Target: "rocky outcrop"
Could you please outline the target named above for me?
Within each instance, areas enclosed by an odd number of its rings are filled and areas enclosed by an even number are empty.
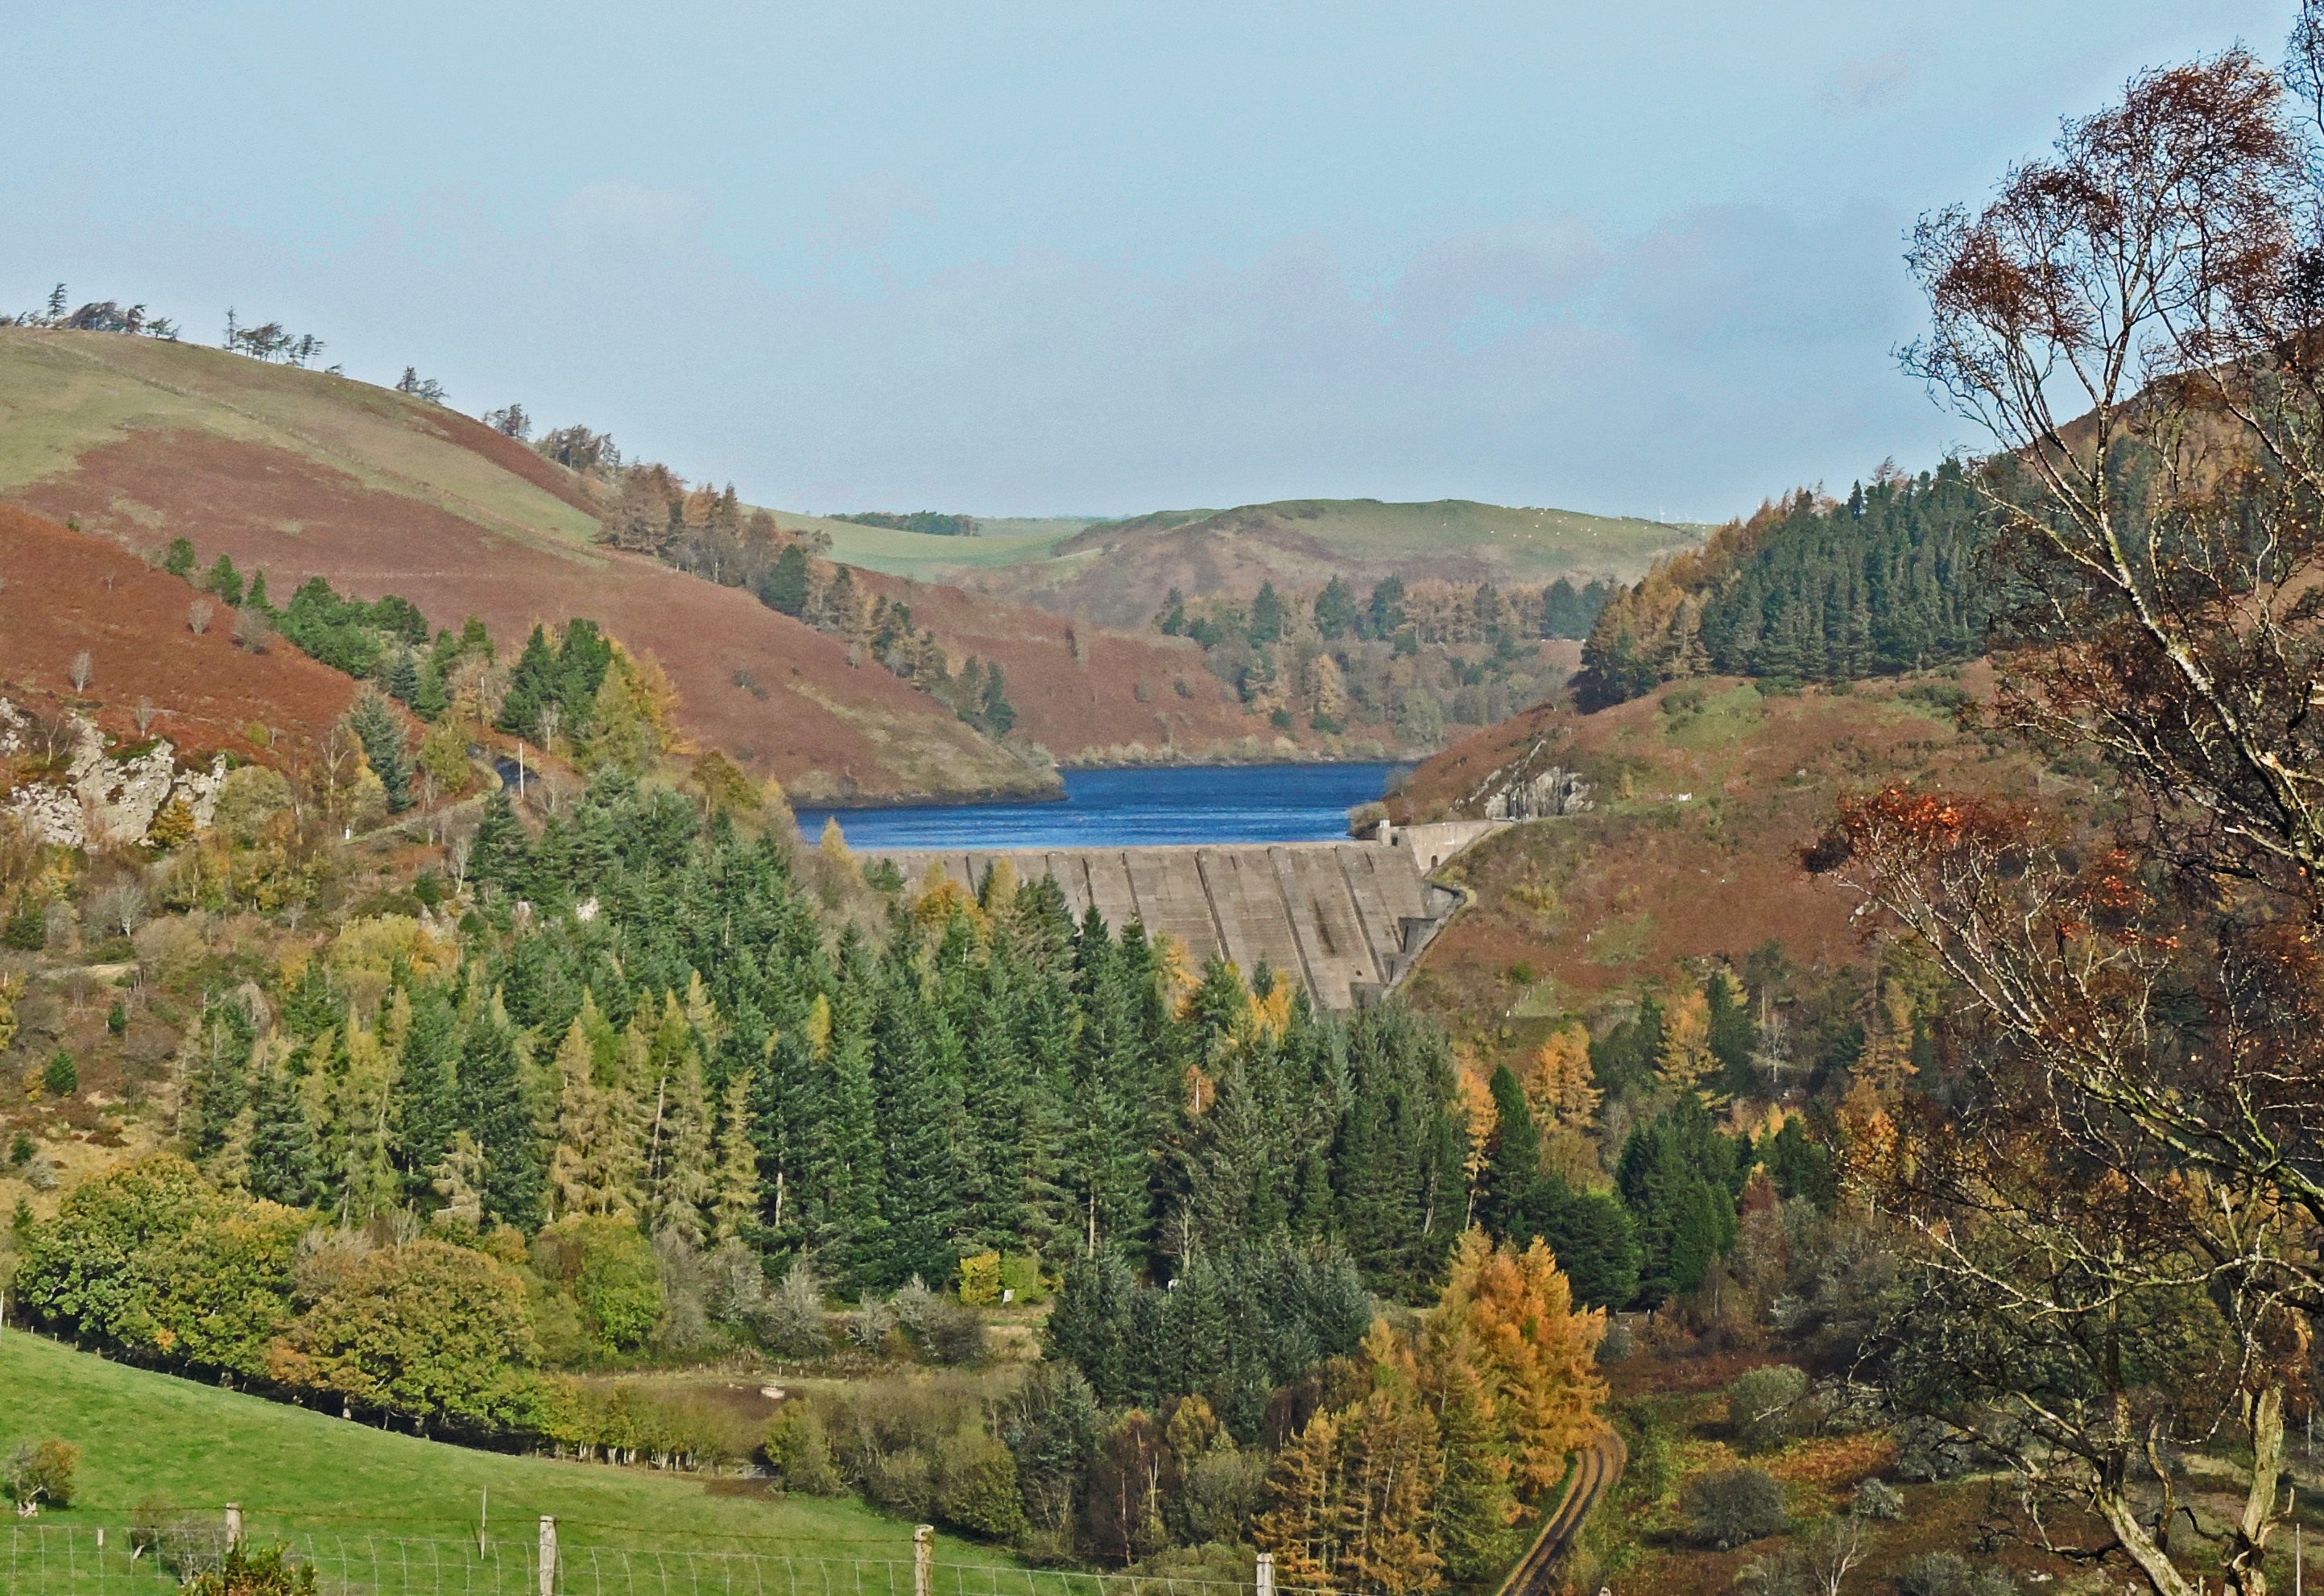
[[[209,826],[227,770],[225,755],[215,756],[208,770],[180,770],[173,744],[161,738],[124,759],[107,756],[102,730],[84,716],[69,716],[72,752],[61,782],[29,782],[0,801],[0,812],[14,816],[31,835],[51,844],[84,848],[133,844],[146,839],[154,823],[173,799],[184,801],[198,830]],[[26,752],[33,728],[32,717],[5,699],[0,699],[0,757]]]
[[[1489,772],[1460,803],[1462,810],[1489,820],[1530,820],[1570,815],[1591,809],[1593,787],[1579,771],[1554,761],[1548,738],[1536,741],[1524,754]]]

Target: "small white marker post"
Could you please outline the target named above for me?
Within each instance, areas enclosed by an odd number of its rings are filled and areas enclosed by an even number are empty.
[[[231,1502],[226,1505],[225,1512],[226,1537],[229,1547],[239,1545],[243,1539],[244,1527],[241,1503]]]
[[[1275,1571],[1271,1553],[1262,1552],[1258,1554],[1255,1570],[1255,1582],[1256,1596],[1275,1596]]]
[[[554,1596],[557,1573],[557,1544],[556,1521],[553,1516],[542,1515],[539,1521],[539,1579],[538,1589],[539,1596]]]

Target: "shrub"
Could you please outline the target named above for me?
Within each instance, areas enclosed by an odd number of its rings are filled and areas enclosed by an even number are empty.
[[[960,1260],[959,1296],[962,1303],[973,1306],[987,1306],[998,1304],[1001,1298],[1002,1265],[1001,1256],[992,1250]]]
[[[793,1403],[779,1412],[769,1427],[761,1450],[782,1490],[819,1497],[842,1495],[845,1486],[834,1462],[828,1435],[818,1413],[810,1405]]]
[[[9,1496],[23,1509],[46,1505],[62,1508],[71,1506],[79,1453],[77,1446],[56,1438],[35,1443],[29,1441],[20,1444],[7,1461],[5,1483]]]
[[[1895,1488],[1879,1480],[1867,1480],[1859,1484],[1854,1493],[1851,1509],[1857,1517],[1886,1522],[1902,1522],[1905,1517],[1904,1497]]]
[[[78,1084],[77,1065],[71,1054],[60,1047],[49,1059],[42,1073],[42,1085],[51,1095],[61,1097],[70,1096],[77,1091]]]
[[[927,1455],[914,1447],[876,1459],[863,1481],[864,1492],[875,1505],[912,1520],[927,1519],[933,1507],[935,1493],[934,1473]]]
[[[1899,1586],[1904,1596],[1968,1596],[1974,1579],[1973,1570],[1965,1559],[1954,1553],[1940,1551],[1922,1554],[1908,1561],[1899,1576]]]
[[[253,1547],[238,1545],[227,1548],[218,1570],[204,1573],[185,1587],[188,1596],[315,1596],[317,1578],[313,1564],[291,1562],[285,1546]]]
[[[1047,1300],[1048,1289],[1041,1271],[1039,1257],[1034,1254],[1018,1254],[1003,1258],[1001,1264],[1001,1280],[1004,1299],[1019,1305],[1042,1303]]]
[[[1766,1470],[1752,1465],[1697,1477],[1682,1491],[1681,1507],[1696,1538],[1724,1551],[1782,1531],[1786,1526],[1782,1487]]]
[[[1775,1450],[1792,1436],[1798,1407],[1807,1389],[1807,1379],[1802,1370],[1787,1365],[1774,1365],[1748,1371],[1729,1387],[1728,1402],[1729,1426],[1746,1452],[1759,1453]]]
[[[1006,1446],[981,1434],[956,1436],[937,1453],[936,1509],[939,1518],[955,1528],[1002,1542],[1015,1539],[1024,1533],[1027,1524],[1014,1457]]]
[[[936,1362],[948,1366],[968,1366],[982,1363],[988,1354],[989,1342],[984,1323],[973,1310],[937,1298],[921,1316],[914,1334],[925,1354]]]
[[[804,1358],[817,1355],[828,1348],[822,1288],[808,1261],[796,1260],[777,1290],[764,1300],[755,1318],[761,1342],[770,1351],[785,1356]]]

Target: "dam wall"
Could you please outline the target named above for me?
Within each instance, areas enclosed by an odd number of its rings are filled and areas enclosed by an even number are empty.
[[[1005,858],[1021,881],[1047,877],[1057,881],[1076,920],[1093,906],[1116,931],[1134,921],[1176,939],[1196,969],[1213,954],[1222,954],[1248,974],[1262,957],[1277,973],[1300,982],[1318,1007],[1342,1010],[1368,1002],[1396,984],[1461,898],[1425,879],[1437,858],[1424,859],[1408,847],[1366,841],[1051,850],[866,850],[860,859],[891,861],[910,881],[922,881],[933,862],[950,879],[975,888]]]

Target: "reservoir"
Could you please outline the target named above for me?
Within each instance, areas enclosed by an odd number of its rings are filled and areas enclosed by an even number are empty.
[[[1379,763],[1072,770],[1062,771],[1066,798],[1062,802],[965,805],[867,809],[800,808],[798,827],[810,846],[818,839],[826,818],[835,816],[849,846],[853,850],[1078,848],[1324,841],[1346,838],[1348,808],[1380,798],[1396,766]]]

